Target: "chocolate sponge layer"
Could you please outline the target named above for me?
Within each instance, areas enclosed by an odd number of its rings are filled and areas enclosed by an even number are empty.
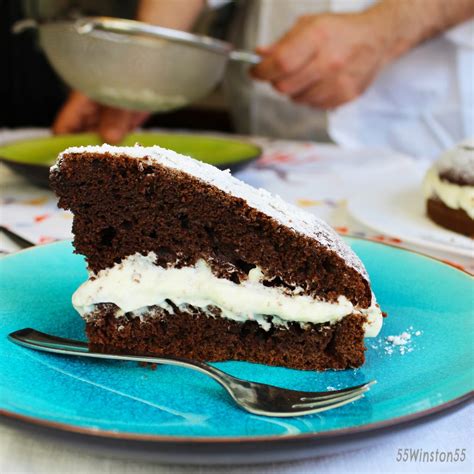
[[[58,195],[60,206],[73,212],[74,245],[78,253],[85,255],[90,269],[95,272],[111,266],[125,257],[138,252],[146,254],[152,250],[157,256],[157,265],[190,266],[202,257],[207,261],[216,275],[238,282],[246,278],[249,271],[256,266],[261,267],[268,280],[264,284],[289,288],[301,287],[306,294],[333,301],[343,294],[355,305],[366,309],[371,304],[371,292],[369,282],[340,256],[311,238],[295,232],[263,213],[251,207],[242,199],[232,196],[205,182],[180,171],[157,164],[148,165],[142,161],[125,156],[89,153],[64,155],[60,170],[51,174],[51,185]]]
[[[349,315],[334,325],[320,324],[307,324],[304,329],[298,324],[290,323],[287,327],[271,326],[270,330],[264,330],[254,321],[239,322],[219,317],[212,317],[196,308],[189,307],[185,313],[176,308],[172,315],[158,307],[150,307],[148,312],[142,312],[138,318],[128,314],[116,318],[116,307],[111,304],[100,304],[88,320],[86,329],[91,349],[100,352],[163,356],[172,355],[194,360],[209,361],[240,360],[307,370],[343,369],[361,366],[364,362],[364,317],[360,315]]]
[[[429,198],[426,203],[426,207],[427,215],[436,223],[441,226],[458,233],[463,234],[474,239],[474,220],[462,209],[453,209],[447,206],[438,198]]]

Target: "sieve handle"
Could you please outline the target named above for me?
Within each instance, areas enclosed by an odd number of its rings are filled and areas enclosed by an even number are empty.
[[[155,38],[184,44],[195,47],[212,51],[221,54],[228,54],[232,47],[229,43],[213,38],[201,35],[194,34],[184,31],[166,28],[138,21],[106,17],[84,17],[75,22],[76,31],[80,34],[89,34],[95,30],[99,30],[128,35],[131,36],[144,34]]]
[[[236,50],[232,50],[229,54],[229,58],[234,61],[237,61],[247,63],[254,65],[258,64],[261,62],[262,58],[261,56],[257,54],[250,51]]]

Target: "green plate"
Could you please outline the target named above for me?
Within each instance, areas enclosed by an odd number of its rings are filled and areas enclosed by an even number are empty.
[[[146,146],[158,145],[167,148],[221,168],[228,168],[235,172],[242,167],[260,156],[261,148],[253,144],[243,141],[202,135],[146,132],[129,134],[119,145],[132,146],[136,143]],[[54,163],[58,154],[65,149],[72,146],[99,145],[104,142],[97,134],[87,133],[85,134],[63,135],[25,140],[11,143],[0,147],[0,159],[11,168],[23,175],[35,184],[48,187],[49,167]]]

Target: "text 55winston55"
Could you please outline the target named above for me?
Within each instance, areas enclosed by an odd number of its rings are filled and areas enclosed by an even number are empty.
[[[467,457],[466,448],[458,448],[454,450],[446,451],[437,449],[435,450],[425,450],[421,448],[398,448],[396,456],[396,462],[409,463],[464,463]]]

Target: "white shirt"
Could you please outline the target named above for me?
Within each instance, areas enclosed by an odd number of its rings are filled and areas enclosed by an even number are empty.
[[[240,132],[294,139],[324,139],[326,130],[335,142],[346,147],[377,146],[389,147],[413,156],[432,158],[466,137],[474,135],[474,21],[469,21],[413,49],[386,67],[361,97],[328,113],[308,106],[294,104],[288,98],[274,90],[269,84],[252,80],[248,75],[245,67],[239,64],[230,65],[226,85],[237,127]],[[373,4],[375,0],[251,0],[242,3],[243,11],[236,19],[233,38],[237,47],[252,50],[258,45],[269,45],[282,36],[302,14],[361,11]]]

